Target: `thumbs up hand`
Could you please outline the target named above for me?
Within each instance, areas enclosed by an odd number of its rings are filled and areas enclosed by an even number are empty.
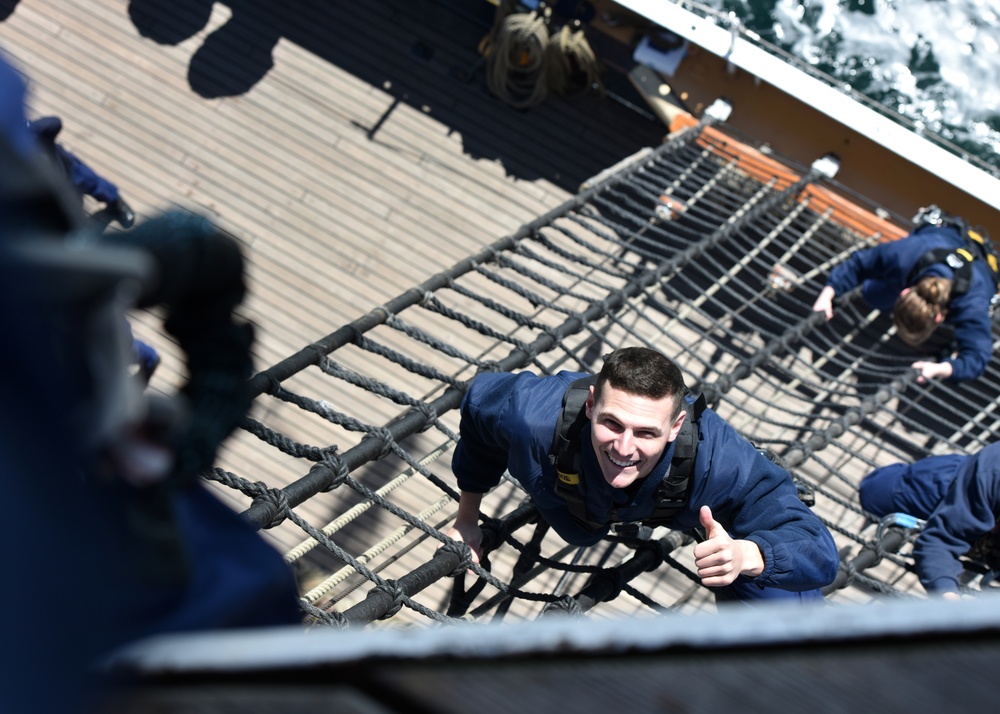
[[[722,537],[728,537],[728,533],[724,529],[721,524],[714,520],[710,507],[706,505],[701,507],[699,514],[701,525],[706,529],[706,535],[709,540]]]
[[[759,574],[763,568],[763,559],[757,546],[750,541],[734,540],[720,523],[714,519],[710,507],[702,506],[699,513],[700,521],[706,532],[707,539],[694,547],[695,566],[703,585],[713,587],[729,585],[743,572],[754,575]]]

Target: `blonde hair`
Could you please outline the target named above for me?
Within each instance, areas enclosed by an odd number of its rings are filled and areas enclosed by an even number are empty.
[[[929,276],[921,279],[895,301],[892,316],[898,334],[909,346],[916,346],[928,339],[945,316],[952,286],[952,281],[941,277]]]

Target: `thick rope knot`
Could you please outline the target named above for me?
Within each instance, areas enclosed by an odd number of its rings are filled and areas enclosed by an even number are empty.
[[[796,464],[802,463],[811,458],[815,452],[815,450],[809,442],[805,442],[800,444],[796,444],[796,447],[801,451],[801,455],[796,462]]]
[[[581,615],[585,613],[575,598],[569,595],[563,595],[560,599],[553,601],[546,606],[546,611],[556,613],[563,613],[573,615]]]
[[[302,610],[312,617],[326,625],[335,627],[338,629],[347,629],[351,624],[342,613],[335,611],[328,611],[316,607],[306,600],[299,598],[299,605]]]
[[[492,544],[491,550],[499,546],[506,533],[505,525],[502,519],[482,515],[480,526],[483,534],[484,544]]]
[[[820,312],[814,312],[810,317],[805,324],[800,324],[793,327],[786,339],[782,340],[782,346],[787,346],[800,341],[817,326],[820,324],[820,318],[824,315]]]
[[[374,587],[372,592],[383,592],[389,595],[393,598],[393,604],[379,619],[385,620],[390,618],[397,614],[402,607],[407,597],[405,593],[395,580],[386,580]]]
[[[614,599],[621,593],[628,583],[626,578],[624,572],[616,568],[612,569],[606,569],[600,573],[600,577],[612,583],[613,591],[608,594],[603,601],[610,601]]]
[[[381,449],[376,459],[381,459],[393,453],[394,438],[390,430],[384,427],[381,427],[371,430],[371,435],[379,438],[382,442]]]
[[[274,509],[275,513],[271,519],[263,528],[268,529],[273,528],[283,523],[288,516],[290,508],[287,496],[282,489],[268,488],[264,483],[258,483],[257,486],[261,487],[262,491],[254,500],[255,505],[259,502],[264,504]]]
[[[480,370],[483,371],[497,373],[502,371],[501,365],[496,361],[481,361],[479,364]]]
[[[455,578],[463,576],[473,563],[472,556],[472,550],[466,543],[454,540],[450,540],[441,546],[441,550],[447,553],[451,553],[457,556],[460,562],[458,566],[448,577]]]
[[[438,418],[437,410],[428,402],[421,401],[416,404],[416,408],[426,417],[426,424],[420,429],[421,433],[431,429],[434,425]]]
[[[735,381],[729,374],[724,374],[716,381],[716,385],[722,393],[727,392],[735,385]]]
[[[847,574],[842,587],[844,588],[849,587],[856,580],[857,572],[853,563],[848,561],[846,562],[842,560],[840,563],[839,569]]]
[[[647,551],[655,555],[657,559],[662,559],[662,549],[659,540],[654,540],[636,535],[623,535],[618,538],[622,544],[638,552],[643,551]],[[642,526],[642,528],[650,528],[647,526]]]
[[[869,548],[874,552],[877,559],[875,563],[873,563],[871,567],[879,564],[884,558],[888,550],[885,548],[884,539],[879,537],[869,544]]]
[[[350,337],[347,341],[348,344],[353,344],[361,347],[366,341],[364,333],[358,326],[352,324],[345,326],[346,330],[350,333]],[[381,306],[372,309],[373,314],[374,312],[382,310]]]
[[[307,445],[300,445],[298,448],[290,449],[289,450],[309,461],[315,462],[319,462],[323,460],[328,452],[327,447],[315,447]]]
[[[348,466],[340,456],[328,453],[325,453],[321,462],[314,467],[324,467],[332,474],[329,485],[321,491],[323,492],[329,492],[341,486],[349,477],[350,471]]]
[[[303,350],[305,352],[312,352],[314,356],[312,358],[311,363],[317,365],[322,363],[327,357],[328,350],[323,348],[322,346],[316,343],[312,343]]]
[[[266,373],[262,373],[265,379],[266,385],[264,392],[271,396],[277,396],[281,389],[281,381],[273,375],[265,372]]]

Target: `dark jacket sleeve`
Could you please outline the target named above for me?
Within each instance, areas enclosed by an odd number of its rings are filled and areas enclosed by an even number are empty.
[[[711,410],[706,410],[701,419],[703,438],[697,458],[696,473],[706,474],[692,494],[691,509],[696,513],[702,504],[710,506],[714,516],[727,530],[733,538],[749,540],[758,545],[764,558],[764,570],[754,581],[759,585],[793,591],[803,591],[824,587],[835,579],[839,565],[839,558],[833,538],[825,525],[799,498],[794,483],[787,472],[761,455],[754,446]]]
[[[957,344],[957,355],[944,360],[952,364],[952,381],[964,381],[976,379],[984,374],[987,366],[991,359],[993,346],[992,321],[989,312],[989,303],[994,291],[991,279],[985,266],[974,266],[975,272],[973,281],[967,293],[955,299],[949,307],[947,323],[953,325],[955,340]]]
[[[567,542],[577,545],[594,545],[608,531],[591,532],[574,521],[563,499],[554,493],[555,469],[547,460],[565,389],[576,379],[585,375],[581,373],[561,372],[553,376],[540,377],[529,372],[517,373],[484,373],[475,378],[462,403],[459,441],[452,458],[452,468],[461,491],[484,493],[497,485],[506,469],[520,483],[543,517]]]
[[[909,266],[905,264],[902,254],[907,252],[903,242],[909,239],[902,239],[898,241],[883,243],[873,247],[855,251],[833,269],[828,277],[827,285],[833,287],[837,296],[842,295],[862,284],[866,279],[874,278],[898,284],[904,287]]]
[[[452,467],[462,490],[484,493],[497,484],[506,469],[531,494],[539,498],[539,505],[544,507],[551,498],[551,485],[543,485],[542,471],[548,464],[548,455],[563,396],[570,383],[583,374],[564,372],[551,376],[541,377],[530,372],[515,373],[483,373],[474,379],[461,405],[460,439],[453,457]]]
[[[477,493],[485,493],[498,484],[507,466],[507,459],[511,444],[511,435],[502,428],[504,416],[512,401],[515,375],[508,373],[484,373],[477,376],[463,398],[461,406],[460,437],[452,458],[452,468],[460,490]]]
[[[957,592],[962,566],[959,559],[981,537],[993,529],[995,525],[994,509],[1000,506],[998,487],[1000,480],[1000,442],[986,447],[963,464],[945,498],[934,511],[913,547],[918,577],[928,592]]]

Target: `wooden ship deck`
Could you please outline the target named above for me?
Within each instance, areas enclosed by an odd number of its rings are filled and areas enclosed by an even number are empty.
[[[3,3],[9,15],[0,26],[0,46],[30,79],[29,118],[55,113],[64,119],[62,142],[119,187],[141,219],[173,206],[204,213],[240,239],[249,258],[251,291],[245,314],[258,325],[257,364],[268,366],[560,204],[586,179],[665,135],[663,124],[610,99],[553,100],[527,113],[508,109],[488,94],[481,73],[470,80],[459,75],[475,67],[478,42],[489,29],[494,8],[488,3],[382,2],[345,5],[314,0],[292,3],[280,17],[272,17],[273,2],[59,2],[24,0]],[[136,332],[169,353],[155,321],[140,319]],[[152,386],[166,389],[178,380],[177,362],[167,359]]]

